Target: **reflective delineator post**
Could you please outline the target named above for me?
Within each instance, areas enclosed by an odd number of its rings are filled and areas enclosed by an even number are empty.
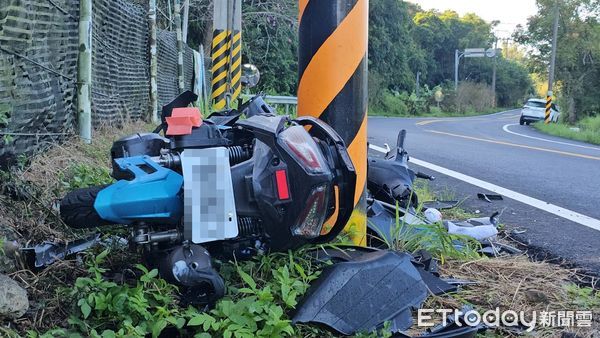
[[[225,108],[240,95],[241,89],[241,0],[221,0],[219,1],[214,1],[213,16],[213,36],[211,49],[212,67],[212,93],[211,95],[213,110],[221,110]]]
[[[368,0],[299,0],[299,71],[298,100],[298,115],[318,117],[328,123],[338,132],[345,142],[357,172],[357,186],[354,198],[355,208],[346,230],[357,245],[366,245],[366,186],[367,164],[367,109],[368,99],[367,82]],[[336,219],[329,219],[326,224],[333,224]]]
[[[551,121],[551,112],[552,100],[552,96],[553,94],[551,90],[550,89],[547,93],[546,100],[545,112],[544,121],[545,124],[549,124]]]

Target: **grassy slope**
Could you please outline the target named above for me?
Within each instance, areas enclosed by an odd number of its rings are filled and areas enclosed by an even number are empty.
[[[448,112],[433,110],[429,113],[413,115],[407,113],[405,114],[391,114],[379,109],[370,109],[368,114],[372,116],[397,117],[462,117],[483,115],[508,110],[512,108],[497,107],[497,108],[489,109],[484,111],[478,112],[474,111],[464,112]]]
[[[551,124],[535,123],[534,127],[538,130],[544,133],[569,139],[581,141],[600,145],[600,115],[597,116],[584,118],[575,125],[559,124]],[[572,130],[573,126],[581,129],[578,131]]]

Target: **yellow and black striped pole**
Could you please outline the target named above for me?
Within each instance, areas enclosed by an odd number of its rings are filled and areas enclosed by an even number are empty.
[[[234,101],[240,95],[241,91],[241,78],[242,68],[241,61],[242,63],[241,52],[241,30],[237,29],[234,29],[232,47],[230,72],[231,74],[231,89],[232,95],[231,100]]]
[[[211,50],[212,68],[212,79],[211,83],[212,91],[211,95],[213,110],[221,110],[227,107],[229,103],[236,99],[240,95],[241,89],[241,0],[223,0],[214,2],[213,35]]]
[[[553,95],[552,91],[548,91],[546,99],[545,116],[544,122],[545,124],[549,124],[551,121],[551,113],[552,99],[552,95]]]
[[[368,0],[299,0],[299,69],[298,100],[298,115],[318,117],[328,123],[338,132],[345,142],[357,172],[357,185],[354,199],[355,209],[346,228],[355,244],[366,245],[366,193],[367,156],[367,67],[368,23]],[[327,223],[335,223],[331,218]]]

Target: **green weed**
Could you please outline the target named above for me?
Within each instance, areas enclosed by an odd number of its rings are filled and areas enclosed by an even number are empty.
[[[480,257],[477,251],[481,248],[480,243],[470,237],[461,235],[449,234],[442,222],[438,222],[431,224],[413,224],[406,222],[404,217],[400,213],[398,205],[396,211],[396,222],[392,229],[390,238],[382,239],[388,247],[394,250],[413,253],[421,249],[428,251],[432,256],[438,259],[443,263],[448,259],[465,260],[476,259]],[[415,210],[423,210],[422,205],[419,205]],[[413,197],[412,193],[407,204],[411,205],[410,201]]]
[[[258,257],[249,261],[222,264],[221,272],[228,284],[228,294],[211,310],[204,313],[193,307],[185,309],[178,306],[176,287],[159,278],[157,270],[149,270],[139,264],[135,266],[142,273],[134,285],[116,283],[105,279],[103,275],[107,270],[101,266],[110,252],[106,250],[88,260],[88,276],[78,278],[73,289],[69,294],[74,309],[66,328],[56,328],[45,333],[29,332],[29,337],[133,337],[158,336],[168,327],[177,331],[183,336],[206,337],[214,336],[231,337],[277,337],[294,335],[297,329],[292,326],[288,313],[295,308],[313,280],[320,274],[320,267],[314,265],[299,252]]]
[[[176,287],[157,277],[158,273],[156,269],[149,271],[142,265],[136,265],[142,274],[135,286],[121,285],[105,280],[101,274],[107,271],[99,266],[110,251],[106,250],[94,258],[89,265],[90,277],[81,277],[77,279],[74,290],[71,294],[76,300],[79,314],[71,317],[68,322],[82,332],[94,336],[144,336],[149,334],[156,338],[168,324],[180,329],[184,326],[185,321],[175,303]]]
[[[479,243],[470,237],[461,235],[449,234],[447,230],[441,222],[430,224],[426,224],[416,225],[405,222],[398,217],[393,231],[391,240],[386,240],[388,246],[394,250],[412,252],[422,249],[427,251],[434,257],[440,260],[443,264],[447,259],[466,260],[476,259],[480,257],[477,251],[480,247]]]
[[[223,265],[221,272],[224,278],[230,283],[228,295],[216,305],[215,309],[209,312],[196,315],[188,322],[188,326],[201,326],[204,330],[216,336],[231,337],[261,337],[290,336],[295,334],[296,330],[292,325],[287,313],[296,307],[298,300],[307,290],[311,281],[317,278],[320,273],[320,267],[313,265],[310,260],[303,258],[302,250],[293,253],[283,254],[274,254],[258,257],[249,261]]]
[[[93,166],[83,163],[71,165],[65,174],[62,174],[60,180],[64,188],[71,190],[93,186],[105,185],[113,182],[109,169],[102,166]]]
[[[140,265],[136,267],[143,273],[135,285],[119,284],[104,279],[103,275],[107,270],[101,267],[110,250],[106,250],[98,255],[87,260],[89,277],[81,277],[76,280],[73,290],[69,293],[72,303],[76,304],[72,314],[68,320],[68,328],[57,328],[42,334],[34,332],[29,332],[29,337],[143,337],[148,336],[157,337],[168,325],[181,330],[187,321],[175,300],[176,287],[157,277],[159,271],[155,270],[150,271]]]
[[[593,289],[589,287],[582,287],[575,284],[569,284],[564,287],[567,293],[568,297],[572,304],[579,309],[586,310],[596,309],[600,308],[600,291]]]
[[[552,123],[548,124],[540,123],[535,123],[533,126],[538,130],[544,133],[569,139],[581,141],[600,145],[600,115],[590,117],[586,117],[574,125]],[[580,131],[572,130],[573,126],[579,128]]]

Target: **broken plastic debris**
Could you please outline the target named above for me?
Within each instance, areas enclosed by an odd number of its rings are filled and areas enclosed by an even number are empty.
[[[439,210],[438,210],[434,208],[429,208],[424,211],[424,215],[427,220],[433,223],[434,223],[438,222],[442,220],[442,215]]]
[[[100,234],[94,234],[84,239],[80,239],[64,244],[59,244],[47,241],[33,247],[22,248],[21,250],[24,254],[26,259],[27,265],[32,268],[41,268],[49,265],[55,262],[55,261],[64,259],[66,256],[75,254],[88,249],[100,242]]]
[[[479,199],[487,201],[489,203],[493,202],[491,201],[494,200],[503,200],[503,198],[501,195],[497,194],[490,194],[478,193],[477,195]]]
[[[459,201],[455,200],[451,200],[447,201],[427,201],[423,202],[423,207],[426,208],[434,208],[440,210],[451,209],[456,207],[459,203]]]
[[[202,124],[202,117],[201,113],[199,109],[195,107],[189,107],[185,108],[174,108],[172,111],[172,115],[166,118],[167,127],[166,135],[186,135],[191,134],[192,127],[200,127]]]
[[[465,235],[473,238],[480,241],[494,237],[498,234],[498,230],[493,224],[483,225],[470,225],[463,222],[457,224],[451,221],[447,221],[443,223],[447,228],[449,234]]]
[[[513,255],[522,254],[522,251],[512,246],[494,241],[489,239],[482,242],[484,246],[477,252],[490,256],[495,257],[499,256],[503,254]]]
[[[354,260],[333,265],[326,268],[318,279],[314,282],[293,318],[293,323],[316,323],[323,324],[345,335],[349,335],[362,331],[371,331],[378,328],[388,320],[391,324],[391,331],[396,332],[408,329],[412,324],[411,311],[420,307],[427,296],[428,289],[419,272],[411,262],[412,257],[407,254],[381,250],[364,254]]]

